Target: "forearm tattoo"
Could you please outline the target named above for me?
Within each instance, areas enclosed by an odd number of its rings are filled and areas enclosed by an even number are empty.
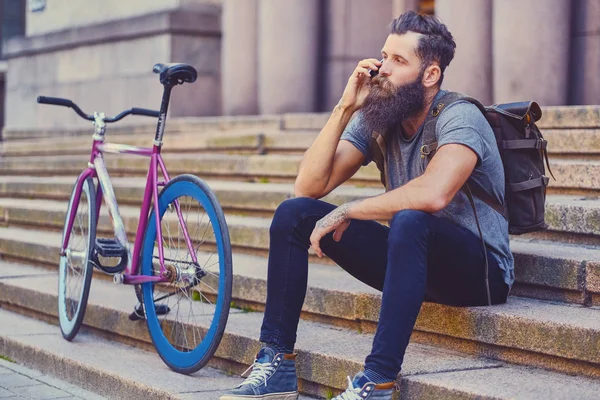
[[[346,203],[338,207],[334,210],[321,219],[316,224],[317,228],[328,229],[332,227],[332,226],[336,226],[348,219],[348,210],[355,204],[363,200],[361,199]]]

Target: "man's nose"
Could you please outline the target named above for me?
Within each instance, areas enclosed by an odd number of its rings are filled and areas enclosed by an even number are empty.
[[[387,77],[390,76],[391,72],[386,61],[384,60],[382,63],[382,64],[379,69],[379,74],[380,74]]]

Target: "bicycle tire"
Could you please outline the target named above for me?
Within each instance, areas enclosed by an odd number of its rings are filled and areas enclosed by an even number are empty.
[[[215,231],[215,242],[219,258],[218,293],[213,317],[209,327],[204,327],[206,333],[200,343],[194,348],[187,351],[182,351],[172,344],[166,336],[161,327],[161,322],[156,312],[154,290],[155,284],[150,282],[142,284],[144,308],[148,329],[152,340],[158,354],[168,367],[179,373],[188,374],[198,371],[212,358],[222,338],[227,322],[230,306],[232,287],[232,260],[230,239],[225,217],[216,196],[204,181],[194,175],[180,175],[169,182],[160,193],[158,201],[161,226],[166,211],[174,200],[180,200],[180,209],[183,196],[190,197],[200,205],[206,212]],[[156,225],[153,210],[150,214],[142,248],[141,259],[142,264],[141,271],[143,275],[154,276],[153,265],[156,235]],[[190,302],[190,311],[194,306],[189,296]],[[171,327],[171,336],[176,328]],[[163,320],[165,324],[171,322]],[[183,327],[184,331],[189,327]]]
[[[62,239],[70,235],[69,246],[65,255],[60,257],[59,264],[58,289],[58,312],[60,329],[64,338],[69,341],[73,340],[79,331],[84,318],[87,305],[93,272],[93,268],[90,257],[95,244],[96,217],[96,193],[92,178],[87,178],[83,181],[82,189],[79,199],[75,199],[77,183],[74,185],[65,218]],[[71,246],[78,246],[82,241],[74,243],[75,239],[72,235],[76,227],[78,214],[75,214],[75,220],[72,226],[71,232],[67,232],[70,213],[75,200],[79,202],[78,213],[85,195],[88,205],[83,207],[87,209],[87,231],[80,227],[80,231],[85,237],[82,242],[86,247],[76,252],[84,256],[81,263],[82,283],[77,295],[76,307],[73,311],[73,299],[67,294],[69,279],[69,272],[77,270],[70,263],[69,255],[76,251]]]

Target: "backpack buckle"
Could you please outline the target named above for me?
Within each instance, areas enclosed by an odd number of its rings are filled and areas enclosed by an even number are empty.
[[[431,151],[427,145],[422,145],[420,149],[421,157],[423,159],[431,154]]]
[[[431,113],[433,117],[437,117],[440,113],[443,108],[444,108],[445,104],[443,103],[439,103],[433,108]]]
[[[433,154],[437,150],[438,146],[438,142],[433,142],[431,143],[422,145],[420,148],[421,158],[423,159],[426,157],[428,157]]]

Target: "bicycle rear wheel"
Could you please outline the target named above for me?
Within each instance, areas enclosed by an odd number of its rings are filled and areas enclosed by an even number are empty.
[[[71,341],[77,334],[83,321],[88,299],[93,271],[93,267],[89,259],[94,246],[96,223],[96,193],[92,178],[86,178],[83,182],[81,193],[77,196],[76,189],[77,185],[74,186],[69,203],[64,225],[62,239],[69,237],[69,243],[64,255],[60,257],[59,266],[59,274],[58,307],[59,323],[62,334],[65,339]],[[74,217],[72,228],[68,232],[69,215],[77,202],[77,212]]]
[[[150,282],[142,284],[144,307],[149,333],[159,355],[170,368],[178,372],[187,374],[195,372],[204,366],[214,354],[220,342],[227,322],[231,298],[232,282],[232,260],[229,234],[223,212],[213,192],[203,180],[191,175],[181,175],[170,181],[161,192],[158,203],[165,263],[170,280],[166,283],[155,284]],[[150,276],[161,274],[154,211],[150,215],[142,249],[142,274]],[[178,206],[192,245],[192,251],[188,247],[179,217]],[[196,256],[197,263],[193,261],[192,252]]]

